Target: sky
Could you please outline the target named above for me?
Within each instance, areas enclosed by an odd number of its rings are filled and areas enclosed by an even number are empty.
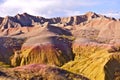
[[[60,17],[69,16],[80,15],[90,11],[100,14],[101,14],[112,17],[119,18],[120,18],[120,0],[0,0],[0,16],[4,17],[5,16],[14,16],[19,13],[21,14],[25,12],[32,15],[47,17]]]

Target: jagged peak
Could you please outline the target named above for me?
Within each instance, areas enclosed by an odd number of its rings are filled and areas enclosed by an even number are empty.
[[[22,17],[33,17],[40,18],[44,18],[40,16],[35,16],[27,13],[25,12],[21,14],[18,13],[15,17],[19,18]]]
[[[11,16],[7,16],[2,19],[4,20],[10,20],[14,18]]]
[[[30,15],[28,13],[24,12],[23,15]]]
[[[89,11],[90,12],[86,12],[86,14],[97,14],[95,12]]]
[[[95,17],[100,17],[100,15],[95,13],[96,12],[92,12],[90,11],[85,14],[87,17],[97,18]]]
[[[29,14],[25,12],[26,13],[19,14],[19,12],[16,16],[18,17],[23,16],[29,17],[27,16],[33,16]]]
[[[6,16],[5,19],[8,19],[12,16]]]

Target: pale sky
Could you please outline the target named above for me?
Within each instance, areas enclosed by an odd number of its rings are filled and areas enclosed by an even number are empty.
[[[0,0],[0,16],[13,16],[17,14],[18,13],[23,14],[21,13],[27,12],[29,14],[38,16],[49,17],[70,16],[79,15],[83,14],[89,11],[95,12],[101,14],[102,14],[113,17],[120,18],[120,0]]]

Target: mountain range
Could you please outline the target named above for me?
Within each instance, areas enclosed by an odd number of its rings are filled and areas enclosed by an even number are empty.
[[[0,80],[55,80],[119,80],[120,78],[120,19],[109,17],[92,12],[87,12],[86,14],[74,16],[66,17],[46,18],[39,16],[34,16],[26,13],[20,14],[13,16],[0,17],[0,72]]]

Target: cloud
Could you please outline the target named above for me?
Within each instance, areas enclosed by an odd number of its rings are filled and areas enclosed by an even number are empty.
[[[1,2],[0,6],[1,12],[0,11],[0,16],[5,16],[9,15],[12,16],[18,13],[22,13],[26,12],[33,15],[37,15],[47,17],[61,16],[65,16],[69,15],[68,16],[73,14],[74,15],[81,13],[75,9],[80,7],[87,6],[93,6],[98,4],[99,3],[91,0],[75,0],[77,1],[73,0],[4,0],[4,2]]]
[[[109,17],[120,18],[120,12],[111,12],[110,13],[106,13],[102,14],[105,15]]]
[[[76,10],[77,11],[68,10],[63,11],[65,12],[65,16],[71,16],[78,15],[82,15],[82,13],[81,12]]]
[[[35,11],[40,10],[42,11],[44,7],[45,8],[50,7],[57,2],[54,0],[6,0],[2,3],[1,2],[1,6],[0,4],[1,11],[0,15],[2,16],[9,15],[15,15],[17,13],[21,13],[26,12],[32,14],[39,14]]]

